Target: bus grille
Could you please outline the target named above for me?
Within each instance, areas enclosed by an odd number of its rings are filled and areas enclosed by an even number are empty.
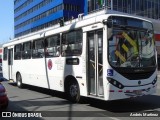
[[[144,73],[121,73],[121,75],[130,80],[135,80],[146,79],[150,77],[153,73],[154,72],[146,72]]]

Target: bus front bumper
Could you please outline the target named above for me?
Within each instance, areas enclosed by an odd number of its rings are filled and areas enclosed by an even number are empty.
[[[122,90],[121,89],[117,89],[113,86],[111,84],[111,88],[114,88],[114,90],[110,89],[109,93],[108,100],[115,100],[122,99],[131,98],[138,97],[146,95],[152,95],[156,93],[156,90],[157,84],[153,85],[149,85],[138,87],[128,87],[127,89],[127,87]]]

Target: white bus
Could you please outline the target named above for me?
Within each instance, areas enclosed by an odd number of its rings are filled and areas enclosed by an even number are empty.
[[[109,14],[101,11],[82,17],[82,15],[77,19],[64,23],[64,26],[57,25],[41,31],[17,38],[3,45],[3,76],[16,82],[18,87],[22,87],[23,84],[27,84],[40,87],[63,92],[66,92],[71,100],[77,102],[80,100],[80,96],[95,98],[105,100],[113,100],[122,99],[151,94],[156,93],[157,75],[157,66],[156,55],[153,26],[151,22],[144,19],[126,15],[114,14]]]

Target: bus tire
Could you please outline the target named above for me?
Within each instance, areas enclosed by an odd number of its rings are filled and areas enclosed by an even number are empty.
[[[23,88],[22,79],[21,74],[19,72],[16,77],[17,86],[20,88]]]
[[[79,102],[80,100],[80,91],[78,83],[75,81],[71,81],[68,85],[67,89],[68,87],[67,92],[69,100],[75,103]]]

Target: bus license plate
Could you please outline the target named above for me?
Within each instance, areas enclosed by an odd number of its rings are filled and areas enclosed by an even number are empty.
[[[142,94],[142,90],[136,90],[132,92],[135,93],[137,95],[141,95]]]

